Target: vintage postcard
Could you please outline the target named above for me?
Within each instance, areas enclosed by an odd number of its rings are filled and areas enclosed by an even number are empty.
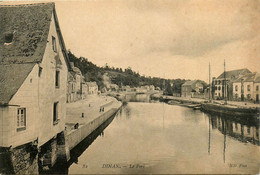
[[[0,174],[258,174],[260,165],[259,119],[260,115],[260,0],[70,0],[18,1],[0,0]]]

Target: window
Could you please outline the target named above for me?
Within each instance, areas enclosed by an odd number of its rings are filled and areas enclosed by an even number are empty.
[[[247,133],[250,134],[250,127],[247,127]]]
[[[42,72],[42,69],[44,68],[40,67],[39,68],[38,77],[40,77]]]
[[[57,52],[56,41],[56,39],[53,35],[52,37],[52,43],[53,51],[56,52]]]
[[[238,85],[235,86],[235,91],[238,91]]]
[[[247,94],[247,99],[250,100],[251,98],[251,94]]]
[[[57,69],[55,75],[55,87],[58,88],[59,88],[59,86],[60,82],[59,84],[60,78],[60,73]]]
[[[238,94],[236,92],[235,96],[236,100],[238,98]]]
[[[12,43],[13,39],[13,33],[7,33],[5,36],[5,43]]]
[[[54,125],[58,123],[58,102],[55,102],[53,105],[53,123]]]
[[[250,91],[250,85],[247,85],[247,91]]]
[[[26,108],[18,108],[17,111],[17,131],[20,131],[26,129]]]
[[[219,85],[218,90],[221,90],[221,86],[220,87]]]
[[[259,86],[256,86],[256,91],[258,91],[259,90]]]

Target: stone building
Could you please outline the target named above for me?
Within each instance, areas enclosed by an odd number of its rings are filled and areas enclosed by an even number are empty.
[[[84,82],[82,82],[81,85],[81,92],[80,90],[81,94],[81,98],[84,99],[87,97],[88,93],[88,85]]]
[[[150,85],[150,91],[154,91],[155,89],[154,85]]]
[[[232,100],[233,98],[233,82],[238,78],[248,73],[252,73],[247,69],[237,69],[239,70],[226,71],[224,74],[224,72],[219,76],[217,78],[213,77],[212,82],[212,91],[213,99],[224,99],[225,97],[224,95],[226,94],[226,98],[229,100]],[[226,79],[226,84],[225,81],[225,77]],[[225,90],[225,94],[224,92]]]
[[[233,94],[234,100],[249,101],[253,101],[257,103],[259,103],[259,99],[260,89],[259,91],[260,83],[260,74],[255,72],[253,73],[249,73],[245,75],[241,76],[241,77],[234,81],[233,86]]]
[[[98,86],[96,82],[86,82],[88,94],[98,94]]]
[[[191,81],[187,81],[182,85],[181,90],[182,93],[181,94],[182,97],[193,97],[194,93],[198,93],[198,94],[203,92],[203,84],[198,80],[195,80]]]
[[[66,105],[67,72],[71,69],[66,49],[58,22],[54,3],[45,3],[41,4],[37,4],[5,6],[0,6],[0,21],[1,25],[0,36],[0,138],[0,144],[1,150],[8,148],[9,152],[13,149],[12,160],[17,160],[14,162],[18,164],[28,160],[23,157],[21,161],[18,153],[16,157],[16,150],[22,149],[24,145],[35,145],[39,147],[56,137],[63,132],[65,127]],[[20,173],[25,174],[30,173],[37,173],[33,171],[29,172],[21,167],[24,165],[14,165],[13,173]],[[28,149],[23,149],[20,153],[28,151]],[[35,160],[30,158],[30,165]],[[32,151],[24,155],[31,155]]]
[[[73,71],[69,71],[68,73],[67,84],[67,103],[75,102],[77,100],[76,85],[75,73]]]
[[[83,77],[81,72],[79,68],[73,65],[75,64],[72,62],[70,62],[71,68],[72,66],[72,71],[71,73],[73,74],[75,81],[75,85],[76,99],[75,101],[82,99],[82,83],[84,83],[84,77]]]
[[[115,92],[119,91],[119,86],[115,84],[110,84],[110,90],[113,91],[117,91]]]
[[[67,101],[68,103],[73,102],[86,98],[86,94],[85,91],[86,87],[84,79],[80,70],[78,67],[74,66],[74,63],[72,62],[70,62],[71,68],[72,69],[69,73],[68,75],[67,92]]]

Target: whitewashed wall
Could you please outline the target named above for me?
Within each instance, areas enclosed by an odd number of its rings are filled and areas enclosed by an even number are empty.
[[[9,104],[16,105],[26,108],[26,129],[22,131],[17,131],[17,106],[1,107],[0,110],[0,132],[2,139],[0,142],[0,146],[7,147],[11,145],[14,147],[34,140],[38,138],[39,144],[40,146],[52,138],[58,133],[64,130],[65,126],[66,104],[67,71],[67,66],[60,47],[54,21],[54,16],[52,15],[48,39],[42,63],[35,65],[33,69],[15,95],[14,95]],[[56,62],[55,57],[58,54],[62,63],[60,70],[60,87],[56,89],[55,84]],[[59,102],[58,118],[59,120],[58,124],[53,125],[53,106],[54,102]],[[54,52],[52,46],[52,36],[56,37],[57,53]],[[40,78],[38,75],[40,65],[43,69]]]
[[[9,104],[14,105],[18,105],[22,108],[26,108],[26,129],[21,131],[17,131],[17,106],[9,106],[8,108],[8,112],[5,112],[3,116],[4,120],[3,124],[4,128],[3,133],[4,136],[3,141],[3,145],[1,146],[8,146],[12,145],[13,147],[35,140],[37,137],[37,128],[37,117],[39,117],[38,104],[39,104],[38,91],[38,86],[39,82],[38,75],[38,69],[39,69],[38,65],[35,65],[31,72],[25,80],[24,82],[17,92],[10,101]]]
[[[54,21],[54,17],[52,14],[52,19],[51,21],[48,39],[44,56],[43,61],[41,65],[43,69],[42,71],[42,75],[40,79],[39,90],[39,98],[40,100],[39,105],[39,109],[41,113],[39,120],[39,130],[40,128],[39,137],[39,145],[43,144],[60,132],[65,128],[66,104],[66,98],[67,76],[68,71],[65,60],[62,53],[58,38]],[[60,70],[59,68],[60,74],[60,87],[58,88],[55,87],[56,60],[55,59],[56,54],[58,54],[62,62],[62,66]],[[57,125],[53,125],[53,103],[59,101],[59,107],[58,114],[59,122]],[[54,52],[52,48],[52,35],[56,38],[57,49],[57,53]]]

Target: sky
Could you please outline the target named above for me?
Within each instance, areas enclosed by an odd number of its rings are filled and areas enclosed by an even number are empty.
[[[226,70],[247,68],[253,72],[260,72],[260,0],[93,0],[85,1],[54,1],[61,29],[66,46],[73,53],[77,56],[87,57],[86,58],[99,66],[104,66],[106,63],[111,66],[125,68],[130,67],[135,71],[147,76],[158,77],[173,79],[177,78],[188,79],[200,79],[208,82],[209,72],[209,62],[211,66],[211,77],[218,76],[224,71],[224,59],[226,62]],[[15,2],[5,1],[0,4],[21,3],[25,3],[16,1]]]

